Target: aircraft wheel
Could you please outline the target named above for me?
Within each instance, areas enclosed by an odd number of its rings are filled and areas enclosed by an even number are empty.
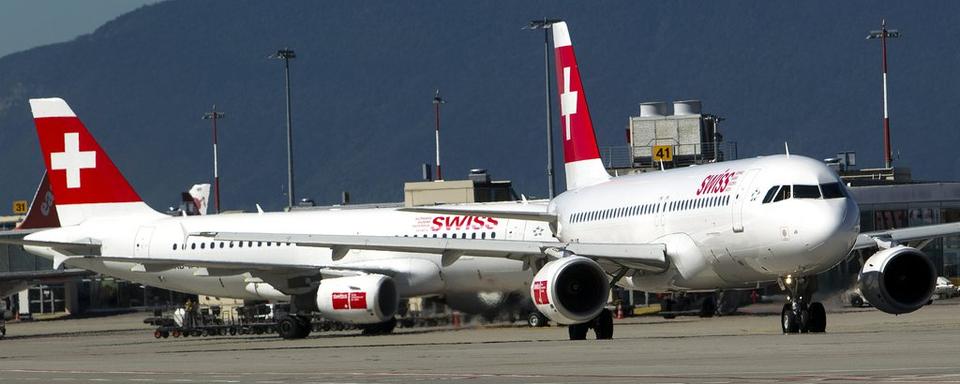
[[[542,327],[546,326],[548,321],[546,317],[538,312],[534,311],[529,314],[527,318],[528,325],[533,328]]]
[[[793,333],[798,333],[800,326],[800,320],[793,311],[791,303],[785,303],[782,309],[781,316],[781,320],[782,330],[784,334]]]
[[[825,332],[826,324],[826,313],[823,304],[819,302],[815,302],[810,305],[807,312],[809,317],[807,327],[807,331],[813,333],[821,333]]]
[[[302,330],[301,331],[302,326],[301,322],[296,318],[292,316],[286,316],[281,319],[277,328],[277,331],[280,337],[284,339],[300,339],[304,337]]]
[[[665,299],[661,305],[661,312],[668,312],[661,316],[665,319],[673,319],[677,316],[674,314],[669,312],[673,312],[677,306],[675,301],[671,299]]]
[[[714,316],[717,310],[717,306],[713,298],[705,298],[702,303],[700,312],[699,316],[702,318],[709,318]]]
[[[597,339],[600,340],[612,339],[613,335],[613,327],[614,329],[612,312],[608,309],[603,309],[599,315],[595,320],[595,324],[594,329]]]
[[[160,339],[162,337],[162,333],[161,330],[157,329],[154,333],[154,337],[157,339]]]
[[[570,340],[585,340],[587,333],[589,329],[589,323],[582,323],[580,324],[574,324],[568,325],[568,331]]]

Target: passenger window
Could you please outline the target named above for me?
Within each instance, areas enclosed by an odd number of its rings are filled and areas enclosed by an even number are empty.
[[[476,233],[472,233],[471,235],[471,239],[476,239]]]
[[[780,188],[775,197],[773,201],[774,202],[780,201],[791,198],[791,186],[789,185],[785,185]]]
[[[842,198],[846,196],[844,189],[845,188],[839,184],[841,183],[829,183],[820,185],[822,192],[824,200],[825,199]]]
[[[481,239],[485,239],[486,237],[486,232],[482,232],[481,235]]]
[[[196,243],[192,243],[191,245],[191,249],[196,249]]]
[[[821,195],[818,185],[794,185],[793,188],[794,198],[803,199],[819,199]]]
[[[222,250],[225,246],[225,245],[222,241],[219,245],[219,246]]]
[[[177,249],[177,244],[173,244],[172,247],[172,248],[175,252]]]
[[[201,249],[205,249],[205,244],[207,243],[200,243],[200,247]]]
[[[447,234],[442,234],[442,238],[447,238]]]
[[[492,239],[496,237],[496,233],[495,232],[491,232],[491,236],[490,234],[491,239]]]

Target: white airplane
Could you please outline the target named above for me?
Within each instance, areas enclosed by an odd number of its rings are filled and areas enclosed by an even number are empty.
[[[883,312],[898,314],[913,312],[928,302],[937,276],[931,260],[920,250],[931,238],[960,234],[960,223],[945,224],[859,234],[859,209],[838,176],[821,162],[801,156],[776,155],[612,178],[602,165],[578,67],[566,23],[552,25],[556,58],[567,190],[545,205],[530,205],[504,210],[494,206],[471,206],[404,209],[415,212],[508,218],[548,223],[559,242],[448,239],[321,235],[302,230],[271,230],[260,233],[227,230],[205,234],[218,241],[250,240],[291,242],[300,246],[330,247],[341,252],[348,249],[400,250],[424,253],[439,253],[452,265],[461,254],[521,259],[538,269],[529,290],[540,312],[556,322],[568,325],[570,339],[583,339],[592,327],[600,340],[613,337],[612,313],[604,307],[611,284],[652,292],[707,291],[753,287],[763,283],[778,282],[789,294],[780,316],[783,333],[824,332],[827,326],[823,304],[812,301],[817,274],[831,269],[856,249],[878,249],[866,261],[860,273],[861,290]]]
[[[648,291],[689,291],[743,288],[777,280],[790,294],[781,315],[783,332],[824,332],[827,322],[822,305],[811,301],[816,275],[845,260],[852,249],[879,248],[861,271],[862,291],[879,309],[891,313],[908,313],[921,307],[931,295],[936,277],[932,263],[918,248],[902,244],[960,232],[960,223],[863,234],[859,233],[859,210],[836,175],[822,163],[800,156],[769,156],[611,179],[601,163],[577,65],[565,22],[553,25],[559,83],[568,190],[546,204],[473,205],[444,208],[414,208],[409,212],[374,210],[248,214],[179,218],[161,217],[140,200],[66,104],[60,99],[30,100],[46,162],[56,193],[68,196],[58,208],[64,228],[29,234],[21,240],[29,251],[88,269],[152,271],[172,271],[187,265],[210,277],[246,274],[250,278],[238,284],[261,283],[304,308],[314,307],[328,317],[359,322],[390,321],[397,297],[465,285],[475,292],[484,288],[506,288],[509,275],[526,284],[539,310],[557,323],[569,324],[570,339],[583,339],[591,327],[602,340],[613,336],[612,315],[604,307],[611,282]],[[303,337],[305,326],[298,316],[283,319],[285,337]],[[459,220],[459,229],[433,230],[438,218],[414,219],[414,212],[446,215],[437,227]],[[406,259],[368,250],[412,253]],[[503,287],[483,279],[492,276],[503,277]],[[485,229],[492,222],[506,225],[502,231]]]
[[[255,300],[291,301],[298,310],[281,321],[281,337],[304,338],[310,331],[307,312],[318,311],[328,319],[366,325],[371,334],[392,331],[400,298],[445,295],[451,308],[476,308],[490,302],[489,293],[526,292],[532,278],[532,269],[519,260],[465,257],[452,266],[450,257],[436,254],[412,254],[406,251],[350,250],[342,248],[304,247],[287,241],[215,240],[197,234],[221,231],[274,231],[278,233],[300,233],[307,229],[317,234],[420,237],[441,239],[519,239],[550,238],[547,224],[476,216],[457,216],[401,212],[391,208],[309,210],[305,211],[194,216],[167,216],[147,207],[79,119],[61,98],[30,100],[46,166],[57,205],[60,228],[11,231],[0,235],[0,243],[21,244],[27,251],[54,260],[54,270],[64,264],[157,287],[205,295]],[[525,207],[538,202],[499,204],[500,208]]]

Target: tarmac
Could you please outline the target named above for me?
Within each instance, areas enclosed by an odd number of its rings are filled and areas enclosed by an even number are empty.
[[[286,341],[273,336],[198,337],[154,339],[151,327],[142,323],[145,313],[86,319],[9,323],[7,337],[0,341],[0,382],[7,383],[291,383],[429,383],[452,382],[489,383],[763,383],[775,382],[818,383],[909,383],[960,382],[960,299],[938,301],[910,315],[892,316],[869,308],[828,313],[828,333],[781,335],[778,316],[754,314],[708,318],[687,317],[669,320],[651,316],[617,320],[614,340],[569,341],[564,327],[529,328],[517,325],[451,327],[426,329],[399,329],[396,334],[381,336],[359,336],[357,331],[314,334],[307,339]]]

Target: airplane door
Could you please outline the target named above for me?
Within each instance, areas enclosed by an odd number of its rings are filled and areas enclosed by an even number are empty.
[[[149,249],[150,243],[154,230],[154,226],[142,226],[138,231],[136,235],[135,242],[134,255],[137,257],[145,257],[149,256]]]
[[[664,227],[664,220],[666,208],[669,201],[669,196],[660,196],[658,203],[658,210],[655,215],[655,225],[659,227]]]
[[[748,170],[738,178],[738,183],[737,183],[731,206],[732,224],[732,228],[734,232],[744,232],[743,221],[743,212],[744,202],[750,199],[750,189],[754,179],[759,170],[760,169],[752,169]]]

